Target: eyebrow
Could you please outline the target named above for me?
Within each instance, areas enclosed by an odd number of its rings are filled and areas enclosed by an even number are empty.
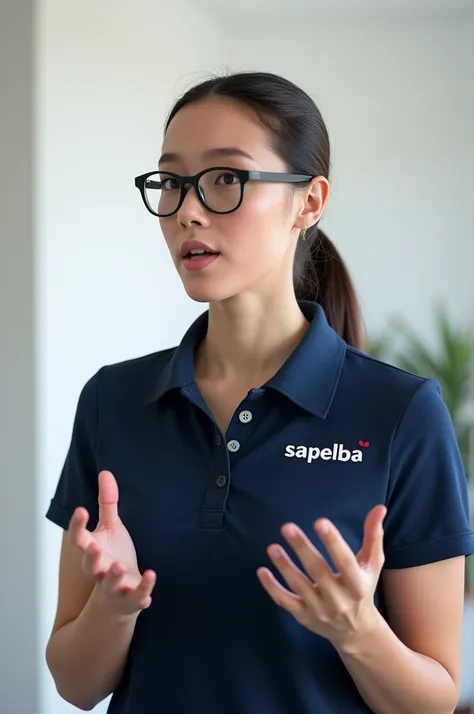
[[[245,151],[237,147],[220,147],[207,150],[202,155],[203,159],[232,156],[240,156],[254,161],[253,157]],[[174,162],[180,161],[183,157],[177,153],[164,153],[159,160],[159,166],[163,163]]]

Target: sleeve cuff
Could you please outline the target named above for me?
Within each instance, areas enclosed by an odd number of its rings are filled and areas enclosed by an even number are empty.
[[[48,519],[65,530],[68,530],[70,521],[74,511],[74,509],[69,509],[62,506],[53,500],[51,500],[49,507],[46,513],[46,518]]]
[[[75,507],[70,507],[64,506],[53,499],[50,503],[49,507],[45,515],[47,519],[65,530],[68,530],[70,521],[75,510]],[[87,529],[92,532],[97,526],[97,520],[95,515],[89,513],[89,520],[87,524]]]
[[[474,554],[474,531],[466,531],[466,532],[442,539],[425,543],[407,546],[386,552],[385,559],[384,569],[397,569],[415,567],[459,556],[468,556]]]

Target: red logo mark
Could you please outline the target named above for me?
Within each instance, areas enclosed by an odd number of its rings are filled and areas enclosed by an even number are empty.
[[[359,440],[359,444],[362,448],[366,448],[369,447],[370,443],[370,442],[362,440]]]

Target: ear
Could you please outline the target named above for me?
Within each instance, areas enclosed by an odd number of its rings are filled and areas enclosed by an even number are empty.
[[[321,176],[314,178],[305,190],[305,191],[298,194],[299,207],[299,211],[295,220],[294,227],[303,230],[306,226],[308,228],[318,222],[322,216],[326,204],[329,197],[330,190],[329,181],[325,178]]]

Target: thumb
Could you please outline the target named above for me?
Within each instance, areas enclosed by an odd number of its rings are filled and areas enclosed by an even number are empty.
[[[99,486],[98,503],[99,501],[99,525],[105,527],[110,527],[114,525],[118,519],[118,498],[119,494],[116,479],[110,471],[101,471],[98,476]]]
[[[383,524],[387,511],[386,507],[382,505],[377,505],[368,514],[364,524],[364,537],[363,544],[358,556],[358,560],[361,566],[372,567],[378,570],[382,567],[384,558],[383,543]]]

